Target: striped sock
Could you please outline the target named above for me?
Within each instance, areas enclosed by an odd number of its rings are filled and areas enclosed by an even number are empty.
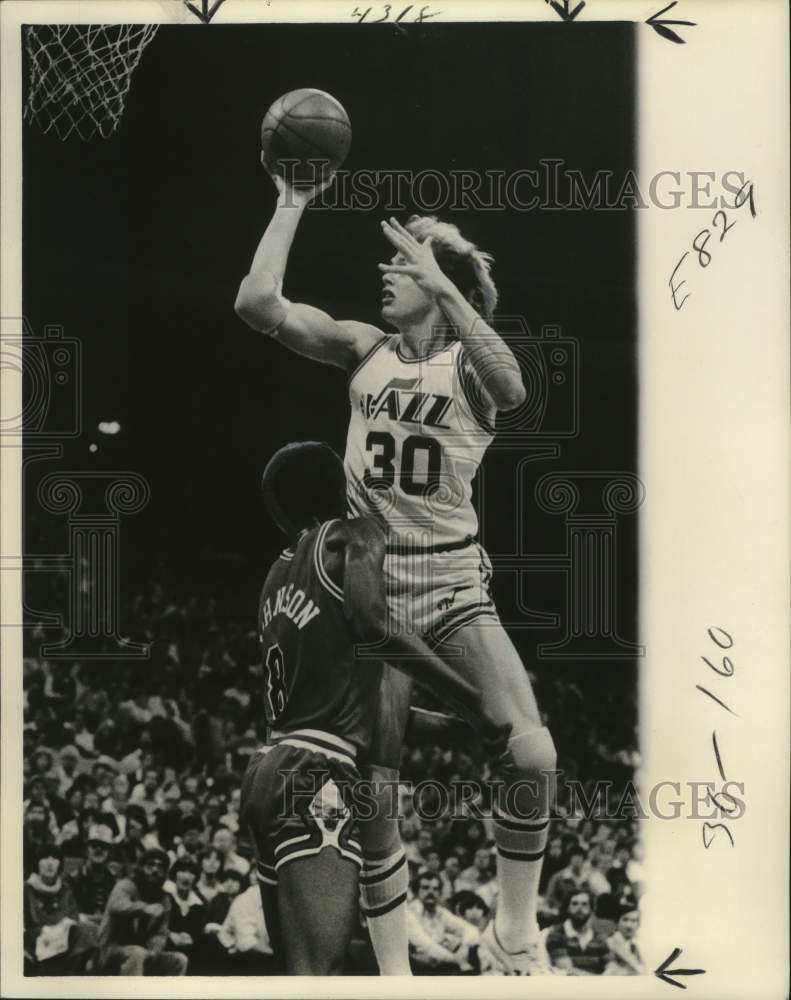
[[[494,816],[494,836],[497,849],[497,864],[499,891],[497,914],[497,932],[506,947],[515,951],[536,938],[538,933],[537,910],[539,880],[548,837],[549,819],[533,821],[517,820],[495,811]]]
[[[365,858],[363,870],[360,876],[362,905],[381,975],[411,975],[408,954],[408,943],[405,905],[408,885],[408,868],[404,848],[400,846],[396,852],[383,859]]]

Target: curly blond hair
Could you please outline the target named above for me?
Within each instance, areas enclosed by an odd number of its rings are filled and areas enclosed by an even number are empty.
[[[430,237],[436,259],[441,269],[451,280],[480,315],[488,321],[492,318],[498,299],[498,293],[490,273],[494,260],[492,255],[479,249],[475,244],[463,237],[456,225],[440,221],[434,216],[421,216],[414,214],[406,221],[405,228],[421,243]]]

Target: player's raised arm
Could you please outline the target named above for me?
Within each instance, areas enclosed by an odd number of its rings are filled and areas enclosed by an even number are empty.
[[[360,518],[338,524],[327,536],[326,543],[329,552],[342,557],[344,607],[353,632],[360,642],[372,644],[374,657],[384,660],[442,698],[451,700],[477,721],[482,739],[494,753],[504,752],[510,728],[495,725],[483,712],[479,690],[453,670],[416,635],[389,627],[383,576],[385,545],[383,530],[373,518]]]
[[[307,205],[332,181],[332,177],[308,191],[288,187],[279,175],[271,174],[279,191],[275,212],[256,250],[249,272],[242,280],[235,302],[235,312],[252,328],[276,339],[295,352],[314,360],[351,370],[383,334],[368,324],[351,321],[337,321],[321,310],[306,304],[289,302],[281,293],[289,254],[299,222]]]

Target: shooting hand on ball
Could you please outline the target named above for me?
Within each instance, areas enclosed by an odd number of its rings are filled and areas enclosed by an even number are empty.
[[[262,152],[261,159],[262,164],[271,177],[278,191],[278,204],[295,207],[305,207],[333,182],[335,175],[335,171],[330,172],[317,185],[306,187],[298,187],[288,184],[284,177],[276,170],[270,168],[266,161],[264,154]]]
[[[381,222],[383,233],[404,259],[405,263],[393,264],[378,264],[379,268],[383,273],[404,274],[410,276],[426,292],[435,297],[452,287],[450,280],[442,271],[434,255],[431,236],[421,243],[393,217],[388,221]]]

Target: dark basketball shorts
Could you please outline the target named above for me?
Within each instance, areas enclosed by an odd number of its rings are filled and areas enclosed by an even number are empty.
[[[351,803],[354,784],[360,778],[352,745],[331,734],[307,729],[279,735],[252,756],[242,783],[241,820],[250,830],[256,854],[259,880],[267,885],[277,885],[278,873],[284,865],[331,848],[358,866],[362,867],[362,854],[354,811]]]

